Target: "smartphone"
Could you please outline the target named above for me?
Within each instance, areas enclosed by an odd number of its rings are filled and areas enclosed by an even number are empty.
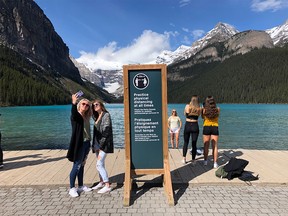
[[[83,91],[79,90],[79,91],[75,93],[76,97],[78,98],[84,95]]]

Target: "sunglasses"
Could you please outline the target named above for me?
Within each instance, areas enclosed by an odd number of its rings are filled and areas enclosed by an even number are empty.
[[[96,107],[100,105],[99,103],[94,103],[93,105]]]
[[[83,103],[80,105],[84,106],[89,107],[90,105],[86,103]]]

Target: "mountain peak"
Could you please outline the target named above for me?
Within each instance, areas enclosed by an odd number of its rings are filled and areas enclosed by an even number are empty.
[[[206,34],[208,35],[209,34],[213,34],[215,36],[217,34],[221,34],[221,37],[225,37],[225,40],[226,39],[227,39],[226,37],[230,37],[239,32],[236,28],[231,25],[226,23],[218,22],[214,28]]]
[[[233,26],[229,24],[221,22],[218,22],[215,26],[214,28],[220,27],[227,28],[228,27],[229,29],[229,27],[233,28]]]
[[[288,19],[281,25],[277,26],[270,29],[268,29],[265,31],[269,34],[273,41],[274,45],[278,46],[282,46],[286,43],[288,42]]]
[[[209,44],[217,42],[221,42],[226,40],[233,36],[234,35],[239,32],[239,31],[229,24],[221,22],[218,22],[215,27],[211,30],[203,37],[192,44],[191,47],[183,46],[181,46],[173,52],[171,51],[165,51],[160,55],[157,58],[156,63],[164,63],[169,64],[180,61],[186,59],[190,57]]]

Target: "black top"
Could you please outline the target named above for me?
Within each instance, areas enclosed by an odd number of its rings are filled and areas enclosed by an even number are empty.
[[[186,118],[189,119],[194,120],[198,120],[198,117],[200,116],[192,115],[189,116],[187,112],[186,114]]]

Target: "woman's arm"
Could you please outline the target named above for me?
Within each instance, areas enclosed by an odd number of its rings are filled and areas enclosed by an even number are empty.
[[[203,108],[201,114],[201,116],[203,119],[206,112],[205,108]]]
[[[188,104],[185,106],[184,112],[185,118],[189,112],[190,114],[190,106]]]
[[[71,120],[73,121],[77,121],[82,118],[77,109],[77,98],[75,94],[74,93],[71,97],[72,101],[71,116]]]
[[[168,119],[167,123],[168,127],[168,129],[170,129],[170,125],[171,115]]]
[[[179,116],[178,115],[179,120],[179,124],[180,130],[182,126],[182,122]]]

